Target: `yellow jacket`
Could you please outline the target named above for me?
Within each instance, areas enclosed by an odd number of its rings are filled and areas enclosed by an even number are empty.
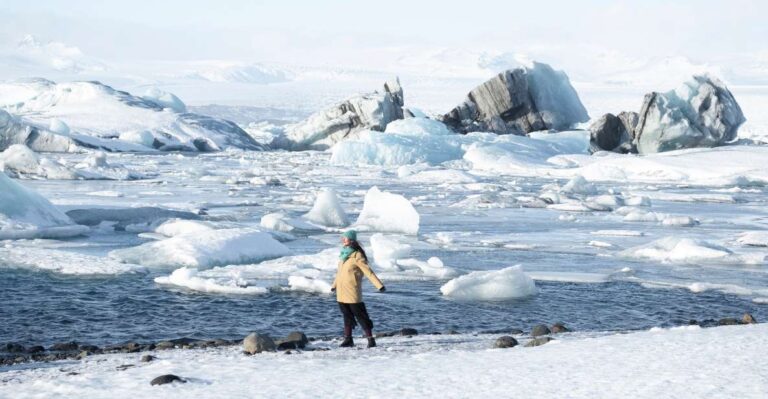
[[[332,286],[336,291],[337,301],[343,303],[358,303],[362,302],[361,280],[364,274],[377,289],[381,289],[383,284],[369,266],[367,262],[360,253],[356,251],[349,256],[346,261],[340,261],[335,279]]]

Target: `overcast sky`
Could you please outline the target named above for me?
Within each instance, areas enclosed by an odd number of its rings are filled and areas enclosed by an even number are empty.
[[[317,62],[320,57],[329,62],[365,63],[371,52],[406,51],[423,48],[493,49],[507,51],[553,53],[590,48],[643,57],[685,56],[700,62],[716,61],[748,55],[765,57],[768,53],[768,1],[733,1],[547,1],[543,0],[519,2],[478,0],[451,5],[444,1],[327,1],[179,0],[149,1],[143,0],[98,2],[82,0],[3,0],[1,36],[5,42],[13,42],[29,32],[45,40],[55,40],[78,46],[85,54],[112,59],[182,60],[187,59],[231,59],[272,62]]]

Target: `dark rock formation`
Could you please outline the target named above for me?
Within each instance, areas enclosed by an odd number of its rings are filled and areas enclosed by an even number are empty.
[[[620,153],[625,153],[636,152],[633,147],[634,131],[638,121],[638,114],[634,112],[622,112],[617,116],[610,113],[604,115],[590,126],[590,148],[591,152],[604,151],[610,151]]]
[[[494,343],[494,348],[510,348],[518,345],[518,343],[516,339],[510,336],[504,336],[497,338],[495,342]]]
[[[243,341],[243,347],[245,352],[249,354],[254,354],[263,352],[268,351],[273,352],[277,349],[275,343],[269,335],[256,333],[254,332],[245,337]]]

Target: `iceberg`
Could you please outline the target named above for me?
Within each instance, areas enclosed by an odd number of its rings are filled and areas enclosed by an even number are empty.
[[[193,231],[176,235],[167,239],[145,243],[136,247],[114,250],[109,253],[110,257],[126,263],[133,263],[151,267],[178,267],[183,266],[201,268],[230,264],[238,264],[261,261],[289,255],[290,251],[287,247],[274,239],[270,234],[256,230],[245,228]]]
[[[195,291],[208,293],[248,295],[259,294],[264,294],[268,292],[268,288],[257,286],[248,286],[244,281],[237,279],[233,279],[228,282],[223,283],[213,279],[209,279],[198,276],[198,270],[194,268],[183,267],[173,271],[170,276],[161,276],[154,279],[155,283],[163,285],[180,287]]]
[[[59,238],[82,235],[89,231],[88,227],[75,224],[71,219],[42,196],[7,177],[4,173],[0,172],[0,240],[10,239]]]
[[[524,273],[520,265],[517,265],[498,270],[488,271],[477,271],[461,276],[449,281],[440,288],[441,294],[458,300],[475,301],[499,301],[527,297],[537,294],[537,289],[533,279]]]
[[[555,70],[547,64],[533,62],[532,65],[503,72],[472,90],[465,101],[443,116],[441,120],[455,130],[464,133],[475,131],[489,131],[502,134],[514,134],[521,135],[535,131],[554,129],[565,130],[578,123],[587,122],[589,117],[575,90],[564,72]]]
[[[635,131],[635,143],[640,154],[647,154],[689,148],[718,146],[736,139],[739,126],[746,120],[739,105],[732,94],[720,80],[709,76],[694,76],[692,80],[687,82],[676,90],[664,93],[653,92],[645,96]]]
[[[304,121],[289,127],[282,136],[277,136],[272,143],[272,147],[293,150],[324,150],[345,139],[356,136],[360,132],[365,130],[384,131],[389,123],[398,119],[403,119],[403,91],[398,80],[385,83],[383,92],[375,92],[352,97],[327,109],[314,114]]]
[[[311,222],[322,226],[331,227],[344,227],[349,225],[349,221],[344,209],[339,200],[335,190],[331,189],[323,189],[318,193],[312,208],[308,213],[304,215],[304,218]]]
[[[366,193],[362,210],[354,226],[356,229],[370,231],[402,233],[412,235],[417,235],[419,228],[420,216],[409,200],[400,195],[381,191],[375,185]]]

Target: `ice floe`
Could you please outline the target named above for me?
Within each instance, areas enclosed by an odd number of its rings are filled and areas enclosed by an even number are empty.
[[[449,281],[440,288],[443,295],[459,300],[480,301],[498,301],[525,297],[537,294],[537,289],[532,278],[525,274],[519,265],[498,270],[486,271],[477,271],[461,276]]]
[[[75,224],[69,217],[42,196],[7,177],[4,173],[0,171],[0,239],[58,238],[68,237],[81,235],[89,231],[88,227]]]
[[[220,265],[254,262],[289,255],[290,250],[267,233],[249,228],[232,228],[234,229],[204,230],[179,234],[163,240],[145,243],[135,247],[114,250],[109,253],[110,257],[128,263],[134,263],[152,267],[186,266],[204,268]]]

